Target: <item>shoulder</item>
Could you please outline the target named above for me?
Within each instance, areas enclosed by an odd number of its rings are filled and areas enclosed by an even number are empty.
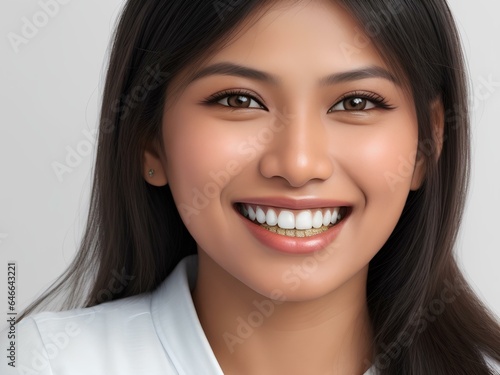
[[[156,367],[162,366],[168,369],[169,363],[158,363],[164,356],[151,317],[151,294],[144,294],[106,303],[93,307],[60,312],[44,312],[24,319],[13,328],[9,326],[1,333],[0,342],[6,341],[2,347],[11,346],[13,354],[11,364],[2,361],[0,368],[2,374],[41,374],[46,375],[60,373],[75,375],[92,374],[107,374],[111,368],[114,373],[127,374],[140,373],[145,369],[150,369],[152,374],[156,373]],[[8,332],[12,330],[11,339]]]
[[[173,271],[158,287],[154,292],[118,300],[92,307],[61,312],[45,312],[28,317],[16,325],[8,326],[0,335],[0,347],[12,352],[12,361],[0,360],[0,374],[5,375],[51,375],[56,374],[79,375],[107,375],[111,374],[130,375],[134,374],[167,375],[182,373],[191,374],[223,374],[205,336],[195,310],[190,291],[195,280],[197,261],[195,256],[184,258]],[[11,328],[13,337],[9,338]]]
[[[119,336],[127,334],[127,329],[123,330],[125,328],[133,327],[140,323],[141,327],[147,324],[150,310],[150,294],[143,294],[106,303],[92,307],[59,312],[45,312],[34,315],[31,319],[33,323],[38,329],[42,338],[55,337],[56,332],[60,334],[59,337],[67,336],[72,337],[80,336],[85,337],[87,333],[100,336],[108,335]],[[18,326],[23,327],[23,321]]]

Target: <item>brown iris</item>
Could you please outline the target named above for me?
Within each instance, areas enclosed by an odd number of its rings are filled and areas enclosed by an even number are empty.
[[[234,107],[244,108],[248,108],[251,102],[251,100],[249,97],[241,95],[232,95],[227,97],[227,101],[229,106]]]
[[[344,102],[344,107],[346,110],[350,110],[357,111],[365,109],[367,105],[367,101],[366,99],[357,97],[358,98],[354,98],[346,99]]]

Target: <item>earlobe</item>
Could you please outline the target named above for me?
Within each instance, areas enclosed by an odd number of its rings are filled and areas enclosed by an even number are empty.
[[[157,152],[151,148],[147,148],[144,152],[143,173],[144,178],[146,182],[154,186],[164,186],[168,183],[166,175],[162,161]]]
[[[444,127],[445,123],[444,108],[441,98],[437,98],[430,104],[431,114],[431,119],[433,134],[433,148],[431,153],[424,155],[419,148],[416,159],[414,172],[411,184],[411,190],[418,190],[422,185],[424,181],[426,173],[426,160],[433,157],[436,164],[439,159],[442,150],[444,137]]]

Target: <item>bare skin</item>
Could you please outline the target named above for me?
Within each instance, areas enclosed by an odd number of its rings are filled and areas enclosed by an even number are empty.
[[[198,275],[208,282],[198,286],[193,293],[193,297],[199,318],[212,348],[225,374],[261,374],[265,375],[280,374],[364,374],[371,357],[371,330],[365,304],[363,281],[366,273],[322,298],[303,302],[279,302],[266,298],[243,285],[228,273],[222,278],[209,276],[215,273],[222,273],[219,266],[209,259],[199,260],[210,266],[202,269],[210,275]],[[201,257],[207,256],[201,252]],[[241,319],[248,324],[241,323]]]
[[[145,153],[144,168],[145,180],[159,187],[168,183],[183,221],[198,245],[199,266],[197,283],[192,295],[200,321],[217,360],[225,374],[272,375],[279,374],[304,375],[364,374],[372,359],[372,333],[366,302],[366,282],[369,262],[384,244],[398,221],[409,191],[421,185],[425,172],[416,159],[418,129],[413,101],[371,44],[353,53],[346,53],[346,45],[354,46],[361,29],[344,10],[326,1],[308,1],[272,8],[261,17],[236,32],[234,40],[205,61],[197,71],[217,63],[237,64],[274,75],[276,83],[229,73],[206,75],[188,83],[166,108],[163,121],[164,151],[150,147]],[[351,211],[338,235],[319,250],[301,254],[290,254],[262,244],[248,229],[235,203],[282,196],[297,203],[315,199],[347,201]],[[213,95],[228,90],[244,90],[208,104],[202,103]],[[339,79],[339,74],[370,69],[371,75]],[[321,78],[338,75],[326,85],[320,85]],[[155,168],[154,178],[146,176],[150,168]]]

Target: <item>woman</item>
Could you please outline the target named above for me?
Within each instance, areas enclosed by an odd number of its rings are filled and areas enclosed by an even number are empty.
[[[118,26],[104,93],[93,194],[88,227],[77,259],[53,290],[26,312],[70,289],[65,308],[87,307],[56,313],[43,313],[25,319],[18,325],[19,371],[48,374],[170,373],[196,374],[492,374],[500,355],[500,328],[467,285],[457,267],[452,252],[462,212],[468,174],[469,130],[462,57],[453,21],[445,1],[251,1],[237,0],[225,2],[180,1],[168,2],[128,1]]]

